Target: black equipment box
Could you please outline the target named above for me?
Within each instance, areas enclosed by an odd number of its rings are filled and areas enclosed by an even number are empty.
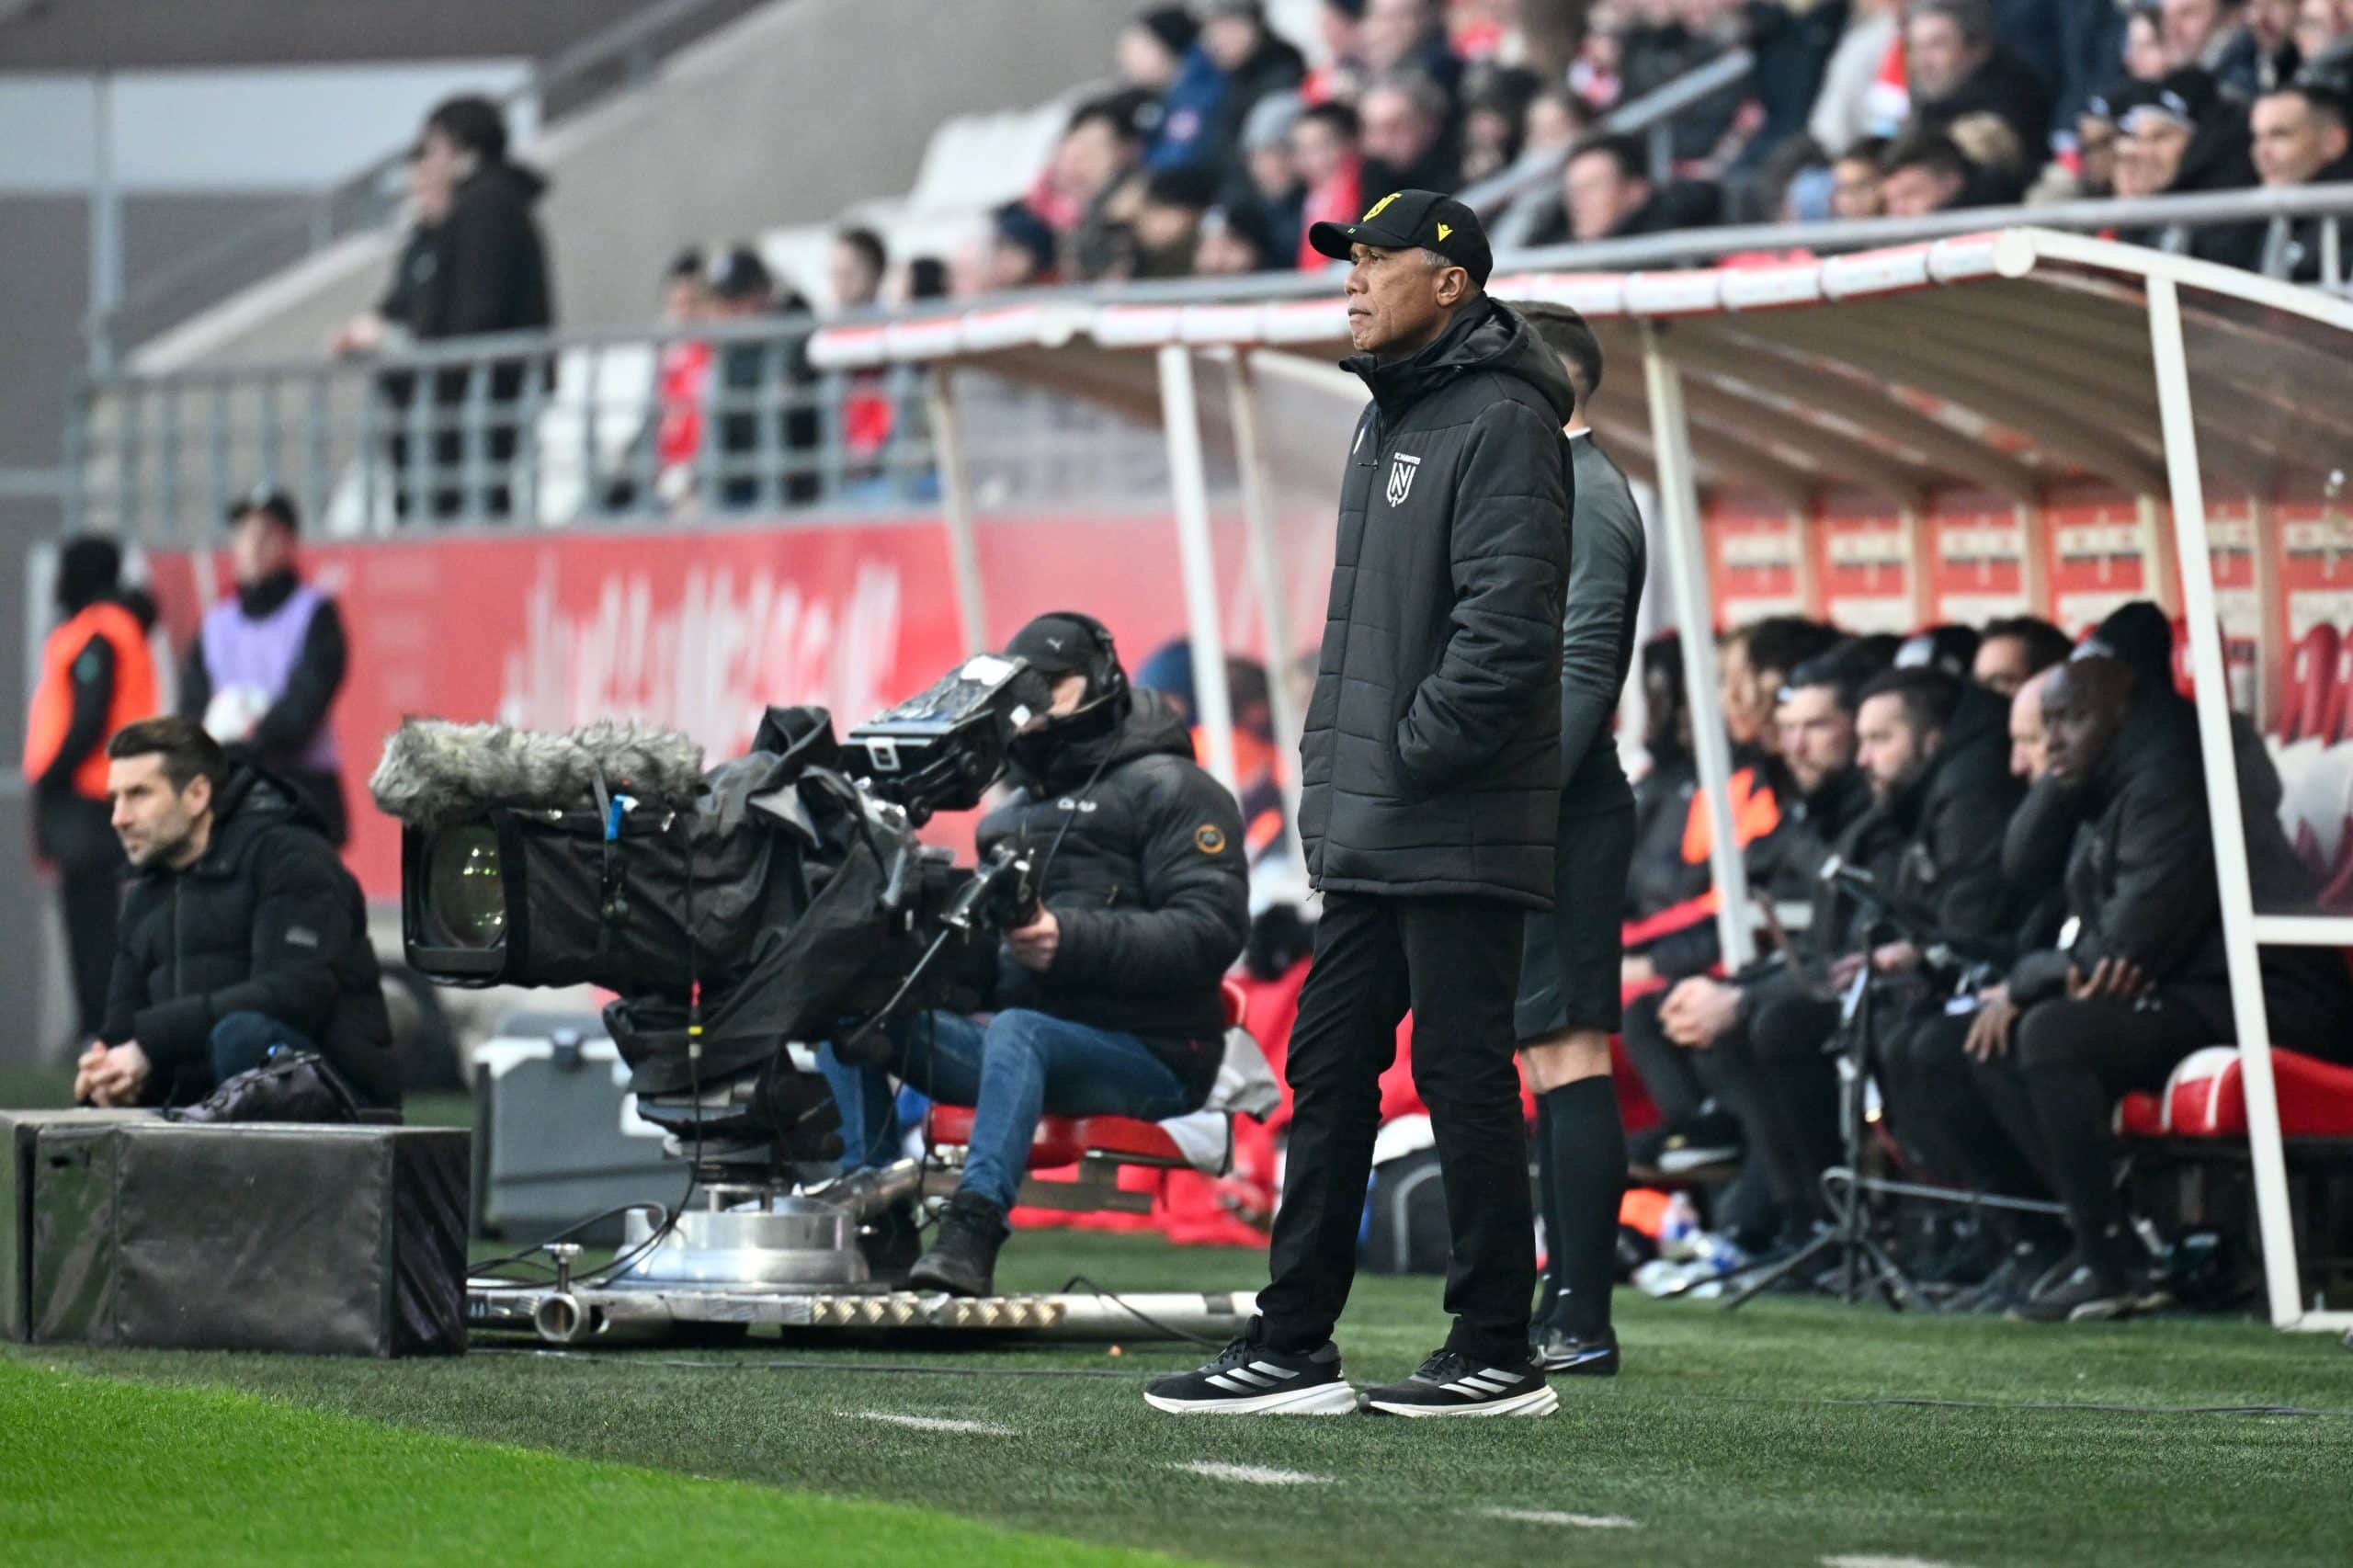
[[[529,1241],[577,1222],[581,1217],[634,1203],[676,1201],[680,1166],[664,1154],[664,1131],[641,1118],[627,1087],[630,1073],[597,1015],[525,1013],[507,1017],[472,1056],[476,1117],[473,1187],[476,1233]],[[621,1217],[616,1212],[578,1229],[573,1239],[593,1245],[617,1245],[624,1233]]]
[[[43,1342],[394,1357],[463,1352],[470,1135],[460,1130],[288,1124],[184,1125],[144,1119],[130,1123],[49,1122],[32,1128],[28,1337]]]
[[[151,1111],[77,1108],[40,1110],[0,1110],[0,1340],[21,1342],[30,1338],[30,1300],[33,1250],[33,1175],[35,1150],[43,1129],[101,1126],[156,1119]]]

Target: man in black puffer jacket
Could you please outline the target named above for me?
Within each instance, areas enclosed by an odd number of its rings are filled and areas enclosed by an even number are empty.
[[[1151,1384],[1147,1399],[1159,1409],[1305,1412],[1337,1408],[1347,1387],[1330,1335],[1349,1290],[1379,1112],[1378,1076],[1393,1060],[1396,1025],[1411,1007],[1415,1080],[1430,1112],[1453,1240],[1446,1303],[1457,1321],[1446,1346],[1410,1381],[1370,1391],[1373,1409],[1413,1415],[1547,1414],[1558,1404],[1527,1343],[1535,1274],[1527,1140],[1513,1052],[1524,914],[1551,907],[1561,788],[1561,638],[1568,562],[1573,386],[1558,358],[1517,313],[1483,294],[1492,259],[1477,218],[1463,204],[1425,190],[1383,196],[1355,225],[1315,224],[1310,243],[1353,264],[1345,287],[1356,357],[1346,362],[1373,393],[1357,429],[1341,499],[1336,562],[1316,685],[1303,729],[1301,828],[1308,869],[1325,903],[1286,1064],[1295,1108],[1267,1289],[1250,1332],[1208,1367]]]
[[[79,1065],[76,1099],[101,1105],[190,1104],[280,1047],[319,1052],[367,1105],[396,1106],[400,1092],[377,961],[368,942],[362,892],[324,835],[324,823],[291,786],[252,766],[231,767],[219,745],[192,720],[165,716],[124,727],[108,744],[114,826],[135,871],[122,914],[104,1027]]]
[[[2069,925],[2059,946],[2021,956],[2008,973],[2009,1017],[1971,1038],[1985,1097],[2021,1145],[2037,1151],[2068,1211],[2078,1266],[2035,1294],[2013,1313],[2037,1322],[2110,1318],[2163,1303],[2165,1292],[2131,1226],[2113,1180],[2109,1108],[2126,1090],[2158,1086],[2184,1055],[2237,1037],[2194,708],[2168,688],[2117,660],[2093,655],[2061,665],[2043,689],[2047,773],[2018,812],[2006,848],[2010,863],[2045,861],[2072,835],[2065,881]],[[2274,1044],[2331,1060],[2345,1060],[2353,998],[2339,956],[2318,949],[2279,948],[2260,954],[2263,999]],[[2250,879],[2291,907],[2308,907],[2316,881],[2300,863],[2271,812],[2250,806],[2245,823]]]
[[[1008,841],[1028,847],[1040,906],[1031,922],[1005,934],[987,1022],[944,1011],[916,1015],[892,1025],[889,1070],[931,1098],[976,1108],[965,1167],[932,1248],[915,1262],[909,1285],[966,1296],[986,1296],[1040,1117],[1107,1115],[1161,1120],[1200,1108],[1221,1067],[1224,1027],[1222,980],[1248,938],[1247,858],[1239,808],[1232,794],[1195,763],[1185,721],[1156,694],[1131,692],[1108,631],[1090,617],[1063,611],[1036,618],[1006,646],[1054,683],[1051,714],[1014,742],[1011,776],[1017,792],[980,823],[976,846],[983,858]],[[820,1059],[842,1113],[846,1169],[895,1159],[886,1064],[848,1065],[829,1046]]]

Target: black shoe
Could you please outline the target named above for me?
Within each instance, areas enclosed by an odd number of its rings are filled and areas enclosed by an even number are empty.
[[[1911,1273],[1915,1283],[1922,1286],[1943,1286],[1966,1289],[1978,1287],[2009,1265],[2009,1251],[2001,1239],[1981,1225],[1951,1238],[1944,1246],[1920,1259]]]
[[[1414,1417],[1548,1415],[1559,1408],[1559,1394],[1547,1385],[1544,1370],[1529,1359],[1512,1366],[1497,1366],[1443,1348],[1430,1356],[1407,1381],[1367,1390],[1366,1407],[1376,1413]]]
[[[2086,1262],[2036,1293],[2006,1315],[2015,1320],[2032,1322],[2081,1322],[2110,1320],[2156,1309],[2169,1303],[2171,1297],[2161,1277],[2147,1269],[2109,1270]]]
[[[2054,1264],[2064,1261],[2068,1267],[2058,1270],[2060,1277],[2072,1270],[2075,1259],[2062,1256],[2061,1249],[2051,1244],[2029,1241],[2017,1244],[1999,1266],[1984,1281],[1955,1302],[1956,1310],[1981,1314],[2000,1313],[2023,1305],[2052,1273]]]
[[[915,1262],[906,1278],[909,1290],[938,1290],[960,1297],[985,1297],[993,1294],[993,1273],[997,1253],[1011,1232],[1002,1208],[976,1193],[960,1190],[949,1199],[932,1245]]]
[[[1612,1330],[1605,1329],[1593,1335],[1580,1335],[1560,1326],[1547,1325],[1532,1338],[1530,1349],[1534,1364],[1547,1373],[1577,1376],[1615,1377],[1620,1366],[1620,1349]]]
[[[1331,1341],[1306,1354],[1275,1350],[1246,1336],[1233,1341],[1213,1359],[1192,1371],[1154,1378],[1145,1386],[1144,1398],[1153,1408],[1174,1414],[1347,1415],[1358,1410],[1357,1391],[1342,1378],[1340,1352]]]

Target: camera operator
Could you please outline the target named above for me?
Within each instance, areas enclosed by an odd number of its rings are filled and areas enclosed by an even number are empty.
[[[976,1108],[967,1162],[932,1245],[912,1267],[909,1285],[964,1296],[987,1296],[1038,1122],[1043,1114],[1165,1119],[1202,1105],[1223,1056],[1222,977],[1248,937],[1248,881],[1242,822],[1233,796],[1197,765],[1185,722],[1156,694],[1131,692],[1108,632],[1091,617],[1063,611],[1036,618],[1006,646],[1052,681],[1051,710],[1014,742],[1010,776],[1017,792],[981,822],[976,845],[983,857],[1006,841],[1026,845],[1037,859],[1035,916],[1004,934],[992,1017],[985,1021],[938,1010],[892,1022],[888,1069],[930,1098]],[[892,1097],[883,1065],[850,1065],[829,1045],[820,1058],[842,1113],[846,1170],[891,1160]]]
[[[2047,773],[2012,826],[2011,857],[2041,853],[2075,823],[2064,882],[2071,930],[2058,947],[2023,956],[2010,971],[2007,1006],[1970,1037],[1984,1094],[2020,1143],[2037,1149],[2067,1210],[2076,1258],[2014,1312],[2029,1321],[2102,1320],[2163,1304],[2168,1295],[2131,1228],[2113,1182],[2109,1107],[2125,1090],[2159,1085],[2185,1054],[2235,1037],[2194,712],[2171,689],[2116,660],[2094,655],[2057,667],[2042,692]],[[2353,994],[2335,954],[2292,948],[2263,955],[2264,997],[2275,1042],[2336,1061],[2347,1054],[2345,1026]],[[2293,853],[2268,812],[2246,818],[2249,865],[2259,884],[2279,887],[2299,880]],[[2015,1052],[2013,1074],[1997,1059]]]
[[[170,715],[125,726],[108,744],[112,823],[134,871],[125,903],[103,1028],[77,1065],[76,1101],[102,1106],[189,1104],[281,1047],[322,1055],[365,1105],[396,1106],[399,1093],[389,1024],[358,882],[339,861],[315,810],[290,786],[253,765],[232,767],[220,746],[195,721]]]

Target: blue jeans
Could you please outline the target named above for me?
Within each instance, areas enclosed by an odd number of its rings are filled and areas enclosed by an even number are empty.
[[[226,1015],[216,1023],[208,1038],[209,1061],[215,1086],[238,1074],[261,1066],[273,1049],[282,1045],[291,1051],[315,1052],[318,1049],[305,1035],[259,1012],[244,1011]]]
[[[887,1029],[893,1050],[889,1070],[936,1101],[976,1108],[961,1190],[972,1190],[1009,1210],[1027,1167],[1029,1152],[1040,1116],[1120,1116],[1158,1121],[1193,1109],[1190,1095],[1170,1066],[1134,1036],[1071,1022],[1027,1008],[997,1013],[985,1026],[956,1013],[932,1012],[894,1020]],[[846,1066],[828,1045],[819,1059],[842,1115],[845,1170],[890,1162],[892,1098],[884,1068]]]

